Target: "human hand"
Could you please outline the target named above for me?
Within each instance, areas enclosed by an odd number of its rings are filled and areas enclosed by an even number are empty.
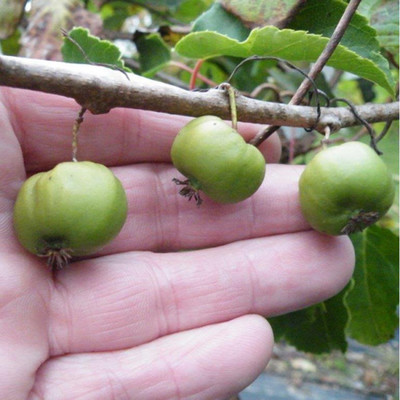
[[[78,159],[99,162],[110,165],[125,187],[129,202],[128,219],[120,235],[96,256],[71,263],[68,267],[52,274],[41,259],[26,252],[16,240],[12,226],[12,211],[17,192],[27,174],[51,168],[57,163],[71,159],[71,129],[80,107],[73,100],[28,91],[0,88],[0,286],[0,398],[10,400],[133,399],[137,400],[206,399],[224,399],[244,388],[262,372],[271,355],[273,335],[265,317],[299,309],[333,296],[349,281],[354,263],[353,249],[348,237],[331,237],[311,231],[301,214],[297,197],[297,182],[303,167],[268,164],[264,184],[251,199],[232,205],[219,205],[205,199],[200,209],[180,196],[171,179],[179,175],[169,162],[169,152],[174,136],[188,119],[180,117],[133,110],[116,109],[105,115],[94,116],[87,113],[81,129]],[[262,144],[261,149],[271,163],[279,159],[279,140],[275,137]],[[249,137],[256,133],[257,127],[247,124],[238,127]]]

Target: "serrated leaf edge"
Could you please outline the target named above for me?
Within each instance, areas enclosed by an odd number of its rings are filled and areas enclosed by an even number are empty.
[[[253,29],[245,40],[241,42],[226,35],[213,31],[209,30],[191,33],[182,38],[175,46],[175,51],[182,56],[190,58],[199,58],[179,50],[185,42],[189,40],[193,40],[196,36],[200,37],[205,34],[209,33],[213,35],[219,36],[232,43],[232,47],[237,45],[242,46],[250,45],[250,50],[246,50],[242,57],[248,57],[253,55],[257,55],[261,56],[266,55],[276,56],[275,52],[270,53],[256,54],[252,53],[252,42],[254,43],[260,33],[264,30],[268,30],[275,31],[274,35],[283,35],[289,33],[292,37],[296,35],[300,37],[307,37],[319,41],[323,47],[328,43],[329,38],[316,34],[309,33],[303,30],[281,29],[271,26]],[[394,97],[393,79],[391,75],[385,73],[382,69],[378,67],[376,63],[369,59],[361,56],[347,47],[339,44],[332,56],[327,63],[328,66],[335,62],[335,55],[340,51],[344,52],[345,54],[368,64],[379,72],[380,77],[379,81],[370,77],[369,74],[359,75],[367,79],[371,80],[384,88]],[[236,56],[238,55],[229,53],[229,46],[218,52],[211,53],[201,57],[201,58],[208,59],[220,56]],[[315,58],[303,58],[292,57],[294,58],[286,58],[291,61],[303,61],[314,62]],[[383,58],[381,54],[374,52],[387,66],[388,62]],[[291,47],[299,44],[303,40],[298,40],[295,44],[291,44]],[[357,75],[357,70],[347,70]]]

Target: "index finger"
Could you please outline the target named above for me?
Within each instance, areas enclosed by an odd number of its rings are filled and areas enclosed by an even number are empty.
[[[80,125],[78,159],[98,162],[108,165],[121,165],[146,162],[169,162],[172,142],[177,133],[191,119],[186,117],[140,110],[119,108],[111,110],[108,114],[94,115],[88,112],[84,115],[84,122]],[[22,146],[27,171],[33,172],[50,168],[59,162],[71,159],[72,126],[81,108],[74,100],[58,96],[18,89],[1,88],[0,93],[9,109],[15,132]],[[280,155],[280,141],[276,134],[261,145],[260,149],[268,162],[278,162]],[[255,124],[244,123],[239,125],[239,132],[248,140],[256,134],[263,126]]]

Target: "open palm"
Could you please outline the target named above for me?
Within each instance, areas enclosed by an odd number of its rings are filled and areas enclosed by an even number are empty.
[[[128,219],[120,235],[95,257],[74,262],[64,269],[53,274],[41,259],[26,252],[16,241],[12,226],[12,211],[17,192],[27,175],[53,167],[56,163],[71,159],[71,129],[80,107],[69,99],[26,91],[2,88],[0,94],[0,363],[0,398],[10,400],[133,399],[144,400],[199,399],[224,399],[244,388],[263,370],[269,359],[274,337],[264,317],[299,309],[334,295],[347,283],[352,272],[354,256],[350,241],[345,237],[334,238],[313,232],[302,218],[297,200],[297,182],[302,167],[268,164],[264,184],[252,198],[234,205],[218,205],[206,199],[200,208],[179,196],[171,178],[180,176],[170,163],[169,152],[173,138],[187,119],[142,111],[117,109],[103,116],[87,115],[82,126],[78,157],[110,165],[125,187],[129,203]],[[268,160],[275,162],[279,156],[279,141],[274,137],[261,147]],[[241,130],[247,135],[254,135],[256,127],[243,124]]]

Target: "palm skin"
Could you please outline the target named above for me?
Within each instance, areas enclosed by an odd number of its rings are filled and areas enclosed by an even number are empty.
[[[312,231],[301,215],[297,198],[297,183],[302,167],[268,164],[266,179],[257,193],[251,198],[235,205],[221,206],[206,199],[200,208],[180,197],[171,179],[179,175],[170,164],[169,152],[174,136],[188,119],[134,110],[114,110],[106,115],[95,116],[87,114],[81,129],[78,157],[110,165],[125,187],[129,201],[129,213],[127,223],[118,237],[94,257],[74,262],[64,269],[53,273],[45,266],[44,260],[28,253],[16,241],[12,225],[12,211],[17,192],[27,175],[51,168],[55,163],[71,159],[71,129],[80,107],[73,101],[60,97],[7,88],[0,88],[0,362],[3,372],[0,376],[0,398],[9,400],[180,399],[224,399],[246,387],[265,367],[271,355],[273,335],[265,318],[304,307],[334,295],[349,281],[354,263],[353,247],[347,237],[329,237]],[[260,148],[271,163],[279,159],[279,141],[275,136]],[[239,130],[250,138],[259,127],[242,125]]]

